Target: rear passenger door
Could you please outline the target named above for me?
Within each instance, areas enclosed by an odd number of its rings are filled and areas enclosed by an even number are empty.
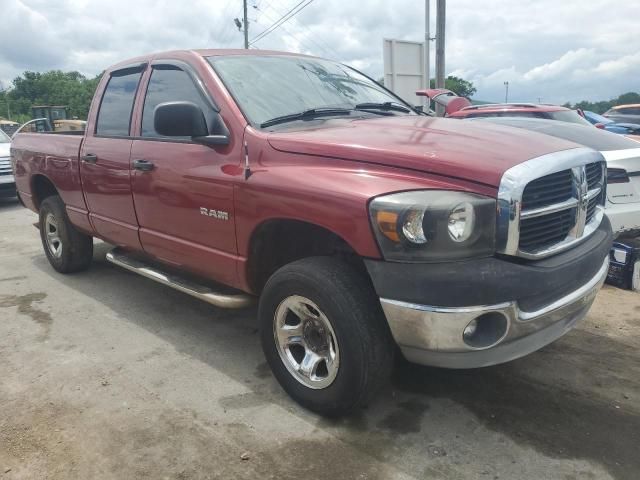
[[[140,239],[145,251],[163,261],[231,285],[237,283],[236,270],[237,254],[233,205],[233,177],[225,173],[223,167],[230,164],[239,165],[241,153],[230,146],[210,147],[195,143],[190,138],[164,137],[157,133],[154,127],[154,108],[161,103],[175,101],[189,101],[199,106],[205,115],[210,131],[217,107],[196,73],[187,63],[176,61],[154,61],[149,77],[141,117],[140,131],[132,145],[133,194],[140,230]],[[134,170],[141,159],[148,169],[152,165],[151,170]]]
[[[80,152],[80,172],[90,219],[98,235],[108,241],[117,245],[141,249],[138,234],[138,226],[134,208],[131,187],[130,155],[132,143],[130,132],[134,103],[142,73],[146,65],[143,64],[111,72],[107,83],[101,98],[97,116],[92,128],[87,128],[86,137]]]

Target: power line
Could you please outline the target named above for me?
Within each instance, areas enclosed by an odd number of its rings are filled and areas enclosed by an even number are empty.
[[[271,26],[264,30],[250,41],[251,44],[258,41],[273,31],[279,26],[286,21],[293,12],[297,10],[297,9],[308,0],[302,0],[278,19]],[[310,4],[313,0],[309,0]]]
[[[305,42],[301,37],[297,35],[293,32],[286,28],[284,24],[281,25],[281,26],[285,32],[295,39],[306,48],[311,51],[314,49],[309,47],[311,46]],[[258,9],[264,16],[266,18],[273,23],[273,19],[267,14],[267,12],[258,8]],[[281,14],[276,11],[272,6],[272,9],[278,13],[279,14]]]
[[[229,30],[231,30],[231,34],[233,34],[233,29],[230,29],[230,25],[227,21],[227,15],[234,0],[228,0],[224,7],[216,25],[213,31],[214,33],[214,38],[218,39],[218,43],[225,44],[230,40]]]
[[[314,38],[314,34],[309,27],[304,24],[300,19],[296,17],[290,25],[300,31],[303,37],[310,41],[330,57],[332,57],[335,51],[325,43],[320,37]],[[267,7],[269,7],[275,12],[279,15],[282,15],[280,11],[275,8],[268,0],[267,3]],[[291,35],[295,37],[295,35],[287,30],[284,25],[282,25],[283,29]],[[297,40],[304,44],[301,38]],[[306,32],[302,30],[306,30]]]
[[[284,15],[270,27],[265,30],[259,34],[249,43],[252,44],[260,40],[269,34],[281,25],[286,22],[291,18],[299,13],[305,8],[315,0],[303,0],[292,8]]]

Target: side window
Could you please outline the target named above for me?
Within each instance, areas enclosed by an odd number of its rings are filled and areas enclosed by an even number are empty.
[[[170,66],[154,67],[147,89],[143,110],[141,137],[162,137],[154,129],[154,111],[157,105],[165,102],[176,101],[186,101],[193,102],[202,109],[210,131],[214,109],[196,86],[188,73],[176,67]]]
[[[96,134],[101,135],[129,136],[131,118],[134,100],[137,88],[142,72],[139,70],[134,71],[128,70],[118,72],[114,72],[111,76],[103,95],[97,119],[96,128]]]

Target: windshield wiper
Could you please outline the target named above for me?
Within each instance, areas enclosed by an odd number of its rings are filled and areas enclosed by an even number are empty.
[[[408,113],[413,110],[398,103],[392,102],[374,103],[376,102],[367,102],[365,103],[356,104],[355,107],[356,110],[373,110],[396,111],[401,112]]]
[[[352,111],[351,109],[330,107],[323,107],[319,108],[313,108],[301,112],[275,117],[260,124],[260,127],[263,128],[278,124],[299,120],[310,119],[324,116],[345,115],[350,115]]]

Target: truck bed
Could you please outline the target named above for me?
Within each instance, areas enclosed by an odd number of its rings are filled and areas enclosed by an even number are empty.
[[[35,182],[42,181],[48,181],[55,185],[67,208],[70,216],[86,215],[87,209],[82,192],[79,165],[79,153],[84,137],[74,132],[61,132],[54,135],[39,133],[18,133],[12,141],[12,154],[19,168],[16,169],[16,185],[20,196],[25,205],[32,210],[37,212],[38,204],[32,193]]]

